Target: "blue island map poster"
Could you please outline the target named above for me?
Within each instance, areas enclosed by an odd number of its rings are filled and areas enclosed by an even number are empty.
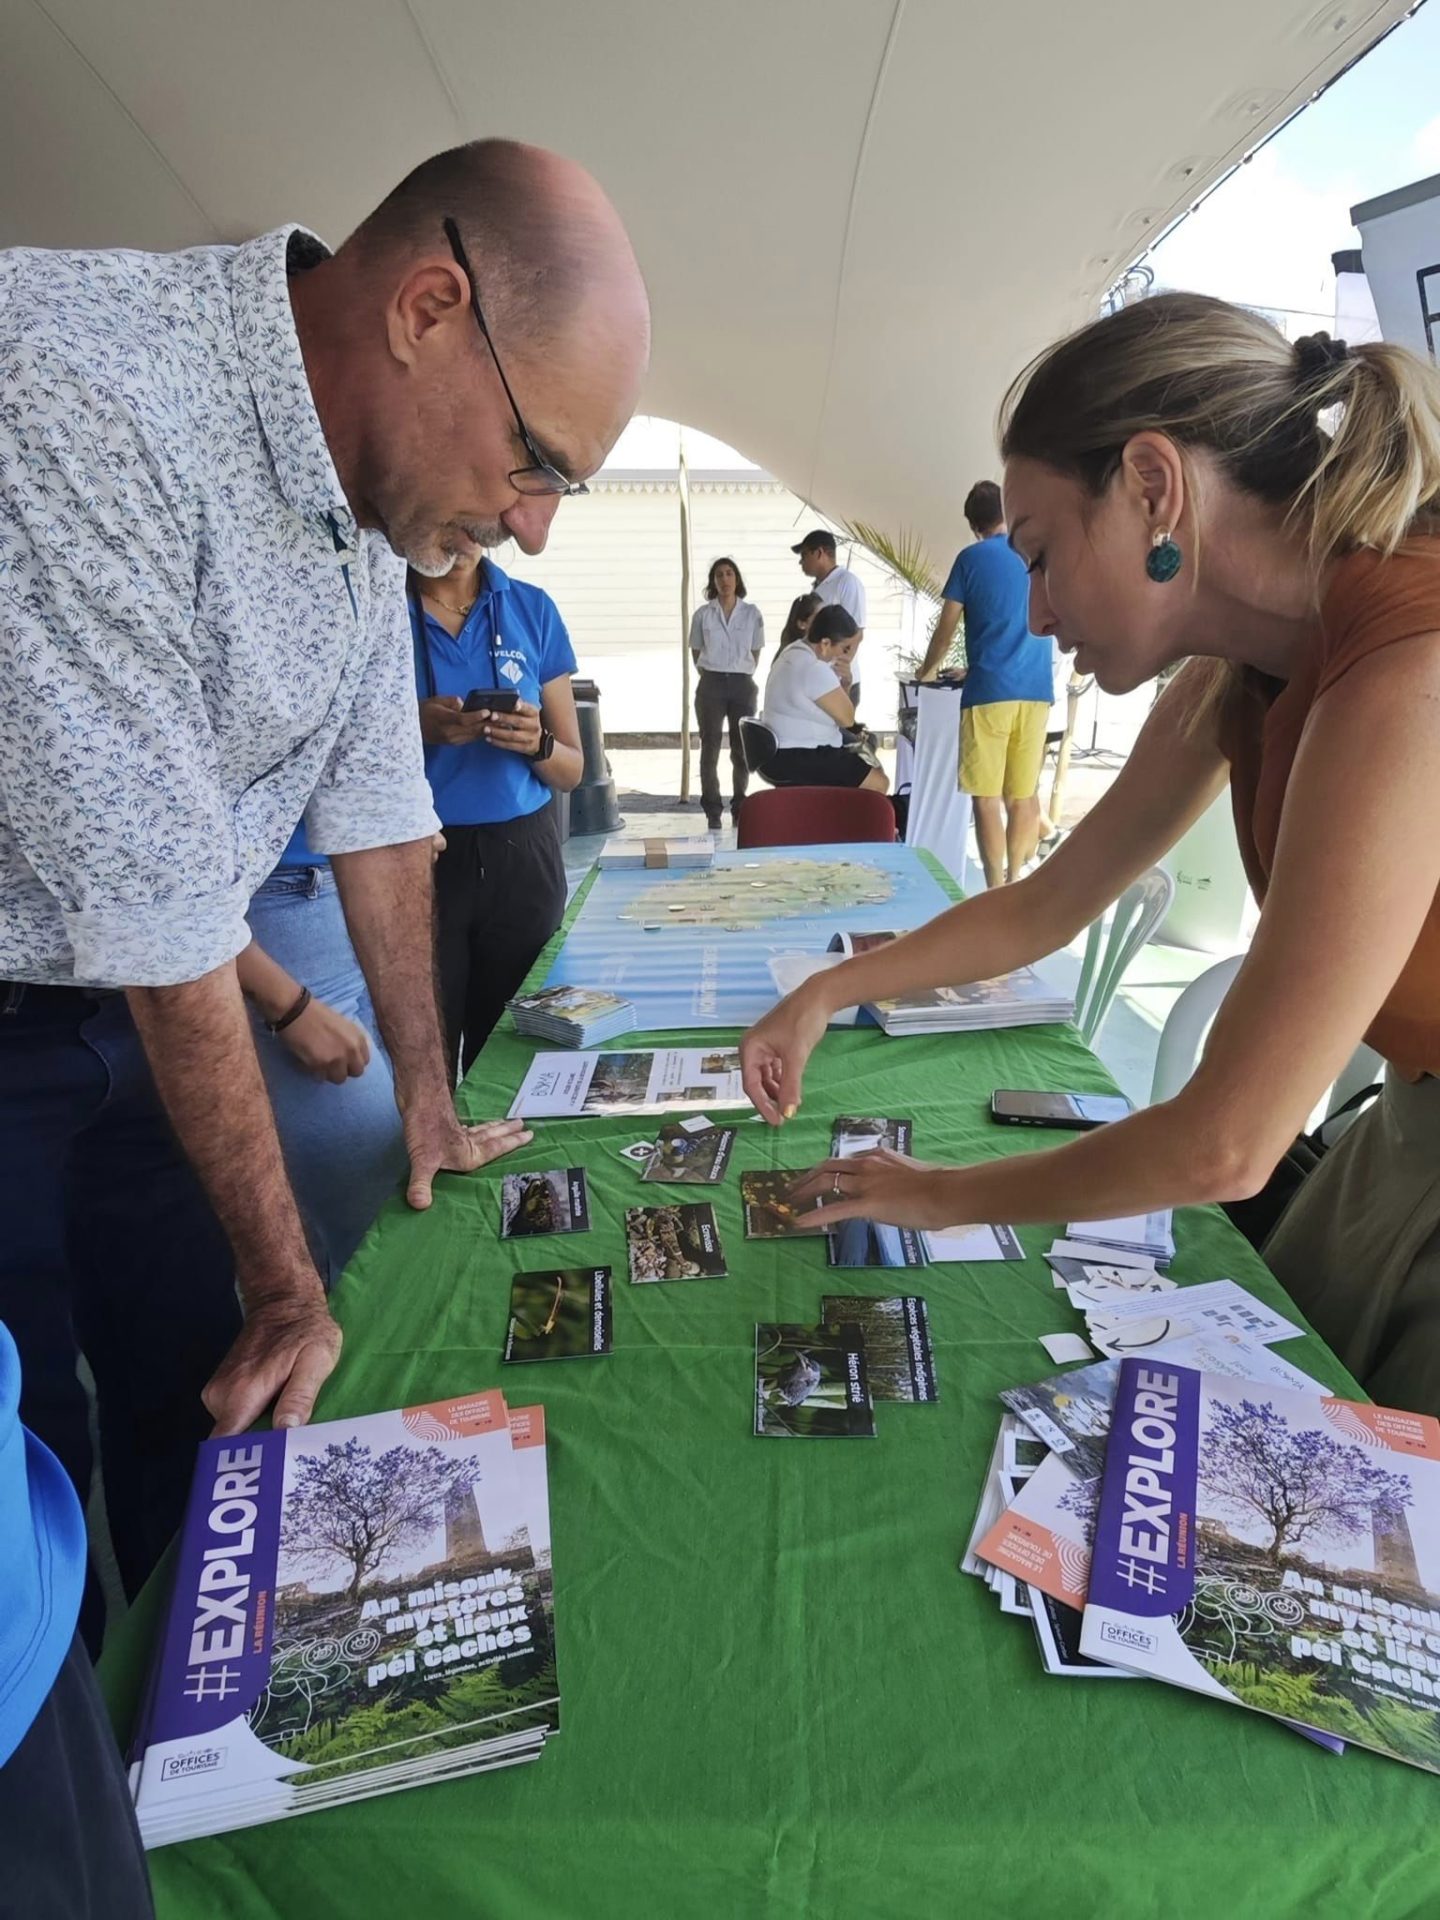
[[[899,845],[846,845],[807,848],[774,848],[720,852],[709,869],[615,870],[598,874],[545,983],[610,989],[635,1003],[639,1031],[747,1027],[764,1014],[779,997],[768,963],[780,953],[823,953],[837,932],[909,931],[954,903],[914,849]]]

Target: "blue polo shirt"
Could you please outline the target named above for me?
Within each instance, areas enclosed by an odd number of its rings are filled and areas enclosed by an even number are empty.
[[[458,635],[452,635],[411,596],[410,611],[418,699],[451,694],[463,700],[472,689],[511,686],[531,705],[539,707],[542,686],[552,679],[576,672],[577,662],[567,631],[551,597],[535,585],[511,579],[490,559],[484,561],[484,588]],[[424,759],[435,807],[443,826],[493,824],[529,815],[547,804],[552,792],[521,755],[481,740],[465,746],[425,746]]]
[[[1028,625],[1029,582],[1025,565],[1000,532],[972,544],[958,553],[943,591],[943,598],[963,604],[968,672],[963,688],[963,705],[974,706],[1005,701],[1042,701],[1049,706],[1053,698],[1053,652],[1051,640],[1031,634]]]

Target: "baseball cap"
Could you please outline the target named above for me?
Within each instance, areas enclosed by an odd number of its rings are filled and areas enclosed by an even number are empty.
[[[828,529],[816,528],[807,534],[800,543],[792,546],[791,551],[798,555],[806,551],[821,549],[834,553],[836,549],[835,537]]]

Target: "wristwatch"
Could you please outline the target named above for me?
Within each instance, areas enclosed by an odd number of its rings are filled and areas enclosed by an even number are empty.
[[[536,750],[527,757],[534,764],[546,761],[552,754],[555,744],[555,738],[552,732],[542,726],[540,743]]]

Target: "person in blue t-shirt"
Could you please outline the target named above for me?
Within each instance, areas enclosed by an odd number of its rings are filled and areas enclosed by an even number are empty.
[[[65,1468],[20,1422],[21,1381],[19,1356],[9,1328],[0,1323],[0,1658],[0,1910],[18,1916],[65,1916],[67,1920],[154,1920],[146,1867],[121,1759],[77,1625],[86,1573],[86,1531],[80,1502]]]
[[[1029,631],[1029,582],[1025,565],[1009,546],[1000,489],[994,482],[980,481],[969,490],[963,509],[976,543],[958,553],[943,591],[943,603],[919,678],[932,680],[951,645],[963,611],[966,655],[961,720],[961,789],[973,797],[977,840],[988,887],[1016,879],[1036,852],[1040,824],[1039,781],[1044,759],[1047,719],[1053,696],[1052,642]]]
[[[573,790],[584,766],[571,681],[577,660],[554,601],[539,587],[511,579],[488,557],[471,565],[462,560],[442,579],[408,578],[417,689],[427,775],[447,843],[435,866],[438,964],[442,1015],[452,1062],[458,1053],[464,1074],[563,916],[567,891],[552,792]],[[495,707],[483,695],[496,690],[516,700]]]

